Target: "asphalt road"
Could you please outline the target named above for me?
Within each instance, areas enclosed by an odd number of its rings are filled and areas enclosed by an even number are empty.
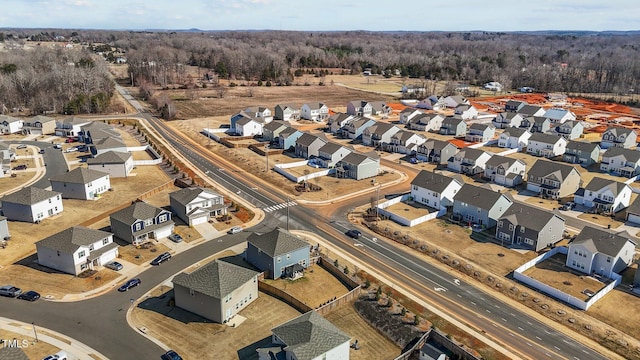
[[[54,175],[65,173],[68,171],[68,167],[62,151],[53,148],[53,144],[35,141],[8,141],[9,144],[23,144],[32,145],[45,150],[45,154],[42,154],[44,162],[46,165],[46,174],[33,185],[40,188],[46,188],[50,186],[49,178]],[[18,149],[16,155],[22,150]]]

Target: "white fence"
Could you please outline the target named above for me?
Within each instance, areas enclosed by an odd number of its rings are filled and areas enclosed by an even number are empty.
[[[319,177],[329,175],[335,173],[335,169],[328,169],[316,172],[301,176],[297,176],[286,171],[286,169],[295,167],[304,166],[308,166],[308,160],[304,160],[285,164],[278,164],[273,167],[273,170],[278,173],[290,180],[297,183]]]
[[[227,135],[231,133],[232,133],[231,129],[218,128],[218,129],[207,128],[203,128],[202,133],[206,136],[216,141],[220,141],[220,135],[222,134]]]
[[[436,218],[445,214],[447,209],[441,209],[437,212],[430,212],[429,214],[413,219],[408,219],[398,214],[391,212],[385,209],[398,203],[409,200],[411,196],[410,194],[404,194],[404,195],[396,197],[382,203],[378,204],[378,214],[387,217],[392,220],[402,225],[411,227],[419,224]]]
[[[568,247],[557,247],[546,253],[531,260],[514,270],[514,278],[519,281],[555,298],[574,306],[582,310],[586,310],[610,291],[621,283],[621,276],[614,273],[612,275],[612,282],[599,291],[587,301],[584,301],[561,291],[539,281],[529,277],[523,274],[526,270],[558,253],[564,254],[568,253]]]
[[[147,145],[138,146],[132,147],[127,147],[127,151],[130,152],[141,151],[145,151],[149,153],[153,160],[134,160],[133,163],[134,166],[153,165],[157,165],[162,163],[162,157],[158,154],[154,148],[147,144]]]
[[[515,149],[511,149],[505,150],[501,152],[497,153],[497,155],[505,156],[511,154],[516,153],[520,150],[517,148],[513,148]]]

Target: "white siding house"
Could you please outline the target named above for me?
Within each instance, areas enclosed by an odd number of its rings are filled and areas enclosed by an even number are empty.
[[[98,199],[100,195],[108,191],[111,187],[109,174],[105,172],[79,167],[69,172],[54,176],[50,180],[53,191],[60,192],[63,198],[68,198],[86,200],[93,200]]]

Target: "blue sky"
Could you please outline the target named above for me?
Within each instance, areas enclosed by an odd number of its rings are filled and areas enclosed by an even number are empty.
[[[0,27],[41,28],[134,29],[172,29],[235,30],[265,29],[282,30],[314,30],[430,31],[434,30],[449,31],[479,30],[498,31],[559,30],[640,30],[640,1],[636,0],[472,0],[442,1],[417,0],[391,1],[372,0],[366,1],[340,0],[2,0],[2,11],[0,15]]]

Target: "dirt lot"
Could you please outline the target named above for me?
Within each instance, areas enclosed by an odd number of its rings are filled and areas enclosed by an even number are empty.
[[[314,265],[305,271],[304,277],[296,280],[282,280],[284,279],[273,280],[265,279],[264,282],[283,290],[313,308],[315,308],[335,297],[339,297],[347,293],[348,289],[337,279],[326,270],[318,265]]]
[[[606,323],[614,324],[616,328],[632,337],[636,339],[640,339],[640,315],[640,311],[619,311],[622,309],[638,309],[640,306],[640,299],[635,295],[615,289],[603,298],[590,307],[587,313],[592,316]]]
[[[141,265],[149,262],[162,253],[170,250],[166,245],[152,240],[139,246],[135,246],[131,244],[128,244],[119,248],[119,258],[137,265]]]
[[[36,175],[34,172],[26,171],[17,171],[13,173],[16,174],[16,177],[7,176],[0,178],[0,194],[4,195],[5,193],[12,192],[17,187],[19,188],[30,180]]]
[[[27,346],[22,348],[22,349],[29,359],[41,359],[49,355],[60,351],[60,349],[43,341],[36,342],[34,337],[29,336],[25,336],[21,334],[1,329],[0,328],[0,340],[6,340],[11,341],[14,339],[18,340],[21,345],[23,340],[27,340],[28,342]],[[31,329],[31,326],[28,327]]]
[[[607,285],[589,276],[571,270],[563,265],[566,263],[566,255],[561,254],[557,254],[543,262],[539,263],[527,270],[524,274],[541,282],[584,301],[588,301],[589,297],[581,292],[587,289],[596,293]]]
[[[427,207],[421,204],[412,201],[410,205],[403,202],[401,202],[390,206],[385,209],[386,210],[410,220],[413,220],[420,217],[427,215],[431,212],[435,212],[435,209]]]

